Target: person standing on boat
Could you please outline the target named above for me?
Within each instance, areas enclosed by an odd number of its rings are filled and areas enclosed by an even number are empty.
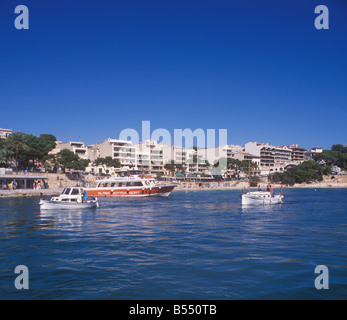
[[[273,192],[273,189],[271,185],[269,185],[269,190],[272,196]]]

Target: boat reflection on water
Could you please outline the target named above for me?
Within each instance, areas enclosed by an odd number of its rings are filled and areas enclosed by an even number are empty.
[[[44,228],[51,229],[57,229],[66,230],[83,226],[83,217],[88,211],[93,213],[93,209],[66,209],[64,210],[41,210],[40,213],[41,220],[44,222]]]
[[[283,204],[272,205],[268,204],[258,205],[257,206],[253,205],[248,205],[242,204],[241,207],[242,213],[270,213],[276,211],[283,206],[281,205]]]

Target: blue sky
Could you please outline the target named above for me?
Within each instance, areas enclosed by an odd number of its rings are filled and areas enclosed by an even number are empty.
[[[347,2],[342,0],[294,0],[288,1],[250,0],[236,1],[208,0],[122,1],[100,0],[96,1],[38,0],[1,0],[0,8],[0,126],[31,134],[52,133],[60,140],[67,141],[80,139],[88,144],[99,142],[107,138],[118,138],[120,131],[127,128],[141,129],[142,121],[150,120],[152,130],[163,127],[173,133],[173,129],[228,129],[228,144],[243,144],[249,141],[262,141],[277,145],[298,144],[307,148],[318,145],[329,149],[333,143],[347,143],[346,123],[347,115]],[[328,6],[330,13],[330,29],[317,31],[314,26],[315,7],[321,4]],[[30,15],[30,30],[16,30],[14,8],[20,4],[28,5]]]

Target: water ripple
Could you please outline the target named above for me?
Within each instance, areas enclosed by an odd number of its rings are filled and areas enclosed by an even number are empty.
[[[0,299],[231,299],[347,299],[346,283],[347,269],[346,257],[347,190],[304,190],[285,190],[285,204],[267,207],[240,207],[239,191],[183,192],[175,192],[168,198],[130,199],[101,199],[101,207],[97,210],[40,212],[37,198],[0,199]],[[14,267],[21,264],[28,266],[30,273],[30,290],[23,295],[13,288]],[[330,291],[323,294],[314,288],[314,267],[319,264],[327,265],[330,272]]]

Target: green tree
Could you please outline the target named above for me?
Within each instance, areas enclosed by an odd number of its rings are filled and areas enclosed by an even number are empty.
[[[0,137],[0,150],[3,149],[7,148],[6,147],[6,140],[5,139],[1,139]]]
[[[163,175],[163,173],[159,172],[158,172],[156,176],[157,179],[160,179]]]
[[[0,164],[6,167],[8,167],[13,160],[14,158],[14,152],[10,150],[6,149],[0,149]]]
[[[17,174],[18,172],[18,167],[19,153],[24,150],[28,149],[27,145],[26,144],[25,134],[21,133],[11,133],[13,134],[9,135],[6,141],[7,148],[15,152],[15,157],[16,169]]]
[[[331,151],[335,151],[343,153],[347,153],[347,147],[345,147],[341,144],[334,144],[331,149]]]
[[[18,166],[19,162],[22,167],[27,167],[34,166],[35,161],[44,162],[45,158],[52,149],[54,149],[56,140],[55,136],[48,134],[42,134],[38,137],[22,133],[14,133],[9,136],[5,143],[5,147],[15,152],[16,156],[16,166]]]
[[[112,157],[108,156],[104,158],[97,158],[94,163],[97,166],[102,166],[105,172],[107,172],[108,168],[120,168],[122,165],[118,159],[113,159]]]
[[[73,169],[80,171],[85,171],[88,166],[90,162],[90,160],[86,159],[79,159],[74,165]]]
[[[184,168],[182,164],[175,163],[171,161],[172,162],[169,162],[164,165],[164,169],[165,169],[174,175],[176,171],[177,172],[184,172]]]
[[[303,183],[309,183],[313,181],[323,181],[323,174],[326,174],[329,169],[319,164],[312,160],[306,161],[299,165],[289,169],[282,173],[276,173],[269,176],[270,182],[288,184],[292,185],[296,183],[300,184]]]
[[[90,160],[82,159],[71,151],[67,149],[62,149],[57,155],[57,162],[63,167],[64,173],[66,169],[70,169],[82,171],[85,171],[86,167],[90,164]]]
[[[315,155],[314,155],[313,159],[317,162],[319,162],[323,160],[327,166],[330,166],[335,165],[339,167],[344,170],[346,170],[347,168],[347,148],[340,144],[336,144],[332,146],[331,150],[322,150],[324,151]]]

